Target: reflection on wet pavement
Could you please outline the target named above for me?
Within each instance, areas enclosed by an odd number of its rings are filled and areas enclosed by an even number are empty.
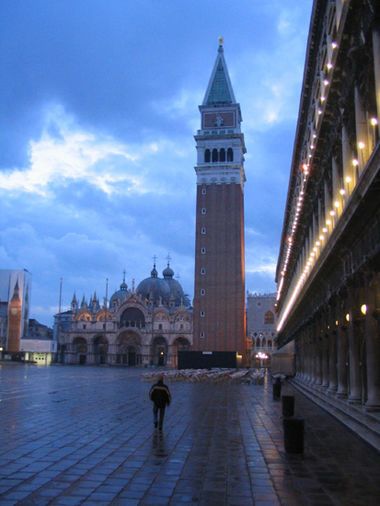
[[[263,385],[171,383],[173,402],[166,412],[163,433],[153,429],[151,406],[148,396],[150,384],[140,380],[143,370],[136,369],[56,366],[44,368],[18,365],[0,367],[0,424],[0,505],[41,505],[112,504],[117,505],[196,504],[216,506],[273,505],[295,506],[300,505],[377,505],[380,495],[379,454],[333,418],[289,386],[285,390],[295,395],[296,414],[305,419],[305,451],[303,455],[289,455],[284,452],[281,413],[281,403],[273,401],[271,385],[267,382]]]

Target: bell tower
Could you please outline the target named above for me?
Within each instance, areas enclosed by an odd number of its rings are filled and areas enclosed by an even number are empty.
[[[245,358],[246,346],[245,277],[244,219],[244,185],[245,181],[244,158],[246,151],[243,134],[240,127],[242,120],[240,105],[236,101],[229,76],[224,56],[223,39],[220,38],[216,60],[203,102],[199,107],[201,115],[201,128],[195,136],[197,155],[197,164],[195,169],[197,180],[194,307],[194,349],[200,351],[232,351]]]
[[[9,352],[19,352],[20,350],[21,327],[22,315],[22,305],[19,290],[19,284],[17,279],[14,289],[13,295],[9,303],[8,308],[8,336],[6,350]]]

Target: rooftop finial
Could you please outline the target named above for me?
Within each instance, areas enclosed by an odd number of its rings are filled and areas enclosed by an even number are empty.
[[[218,42],[220,47],[223,47],[224,41],[224,40],[223,36],[219,36],[218,38]]]

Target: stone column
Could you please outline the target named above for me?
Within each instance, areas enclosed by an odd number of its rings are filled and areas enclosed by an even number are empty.
[[[348,381],[347,366],[348,345],[347,332],[347,328],[343,325],[339,324],[336,331],[337,333],[337,382],[338,382],[336,394],[338,398],[347,398],[347,385]]]
[[[330,297],[328,304],[327,322],[328,340],[327,349],[328,371],[328,392],[335,394],[337,389],[337,334],[335,322],[336,310],[336,305],[337,303],[336,296],[332,296],[334,297]]]
[[[342,160],[343,170],[344,188],[349,196],[355,186],[356,181],[355,176],[355,172],[352,163],[352,158],[353,158],[347,130],[346,126],[343,123],[342,130]]]
[[[380,410],[380,275],[376,274],[366,287],[366,301],[367,309],[365,317],[365,336],[366,350],[367,372],[367,401],[365,406],[367,410]]]
[[[322,385],[325,389],[329,386],[329,345],[330,333],[326,331],[323,335],[322,347],[323,351],[322,358]]]
[[[318,318],[314,325],[315,325],[314,341],[315,343],[315,369],[314,376],[315,374],[315,379],[314,383],[317,385],[321,385],[322,383],[322,337],[321,318],[319,315]]]
[[[347,315],[349,315],[349,321],[346,321],[348,334],[349,356],[349,378],[350,382],[349,401],[352,403],[358,403],[361,399],[361,382],[360,359],[360,330],[357,312],[358,302],[355,296],[354,290],[354,286],[353,284],[348,287],[348,308]]]
[[[334,330],[330,330],[329,337],[329,361],[328,365],[329,377],[328,391],[331,393],[335,393],[337,389],[337,332],[334,328]]]
[[[354,94],[355,100],[355,112],[356,134],[357,149],[359,165],[359,172],[361,173],[368,159],[369,155],[369,148],[368,135],[366,115],[363,105],[362,99],[358,85],[356,85]]]

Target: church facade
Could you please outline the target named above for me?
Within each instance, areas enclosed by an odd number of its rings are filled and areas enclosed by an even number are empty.
[[[244,156],[246,150],[241,125],[242,117],[240,107],[235,98],[224,57],[223,40],[220,38],[217,56],[206,93],[202,104],[199,108],[201,115],[201,128],[195,136],[197,153],[197,164],[195,168],[197,180],[196,211],[195,273],[194,294],[194,349],[203,352],[235,352],[238,359],[237,364],[245,363],[247,358],[245,295],[244,230],[244,185],[245,181]]]
[[[277,270],[278,341],[280,346],[294,342],[296,358],[295,380],[300,387],[336,410],[357,416],[365,411],[367,421],[371,411],[380,410],[380,156],[379,129],[380,101],[380,5],[374,1],[330,1],[316,0],[313,5],[299,115],[295,141],[281,247]]]
[[[168,264],[160,278],[154,264],[150,277],[142,280],[136,289],[129,289],[124,278],[119,290],[101,305],[95,293],[87,302],[84,296],[80,304],[73,295],[70,310],[55,315],[54,333],[58,343],[57,361],[66,364],[77,364],[131,366],[159,366],[176,367],[178,350],[188,350],[192,344],[193,325],[192,320],[192,307],[180,284],[174,277],[174,272]]]

